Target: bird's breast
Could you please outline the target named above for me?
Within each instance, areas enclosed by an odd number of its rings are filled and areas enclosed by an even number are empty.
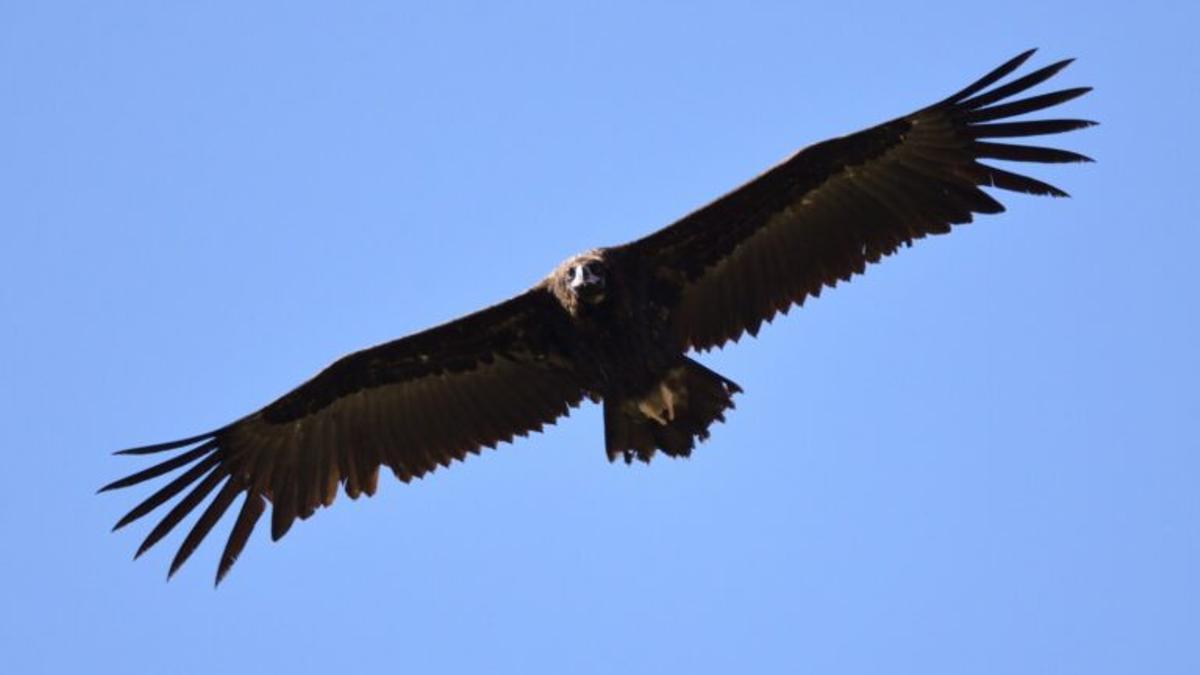
[[[606,313],[582,317],[577,325],[579,329],[579,366],[594,373],[597,383],[597,393],[604,397],[639,395],[649,390],[659,383],[670,369],[678,365],[684,356],[665,339],[665,326],[657,325],[662,321],[635,303],[617,304],[623,299],[615,298],[616,302],[609,306]]]

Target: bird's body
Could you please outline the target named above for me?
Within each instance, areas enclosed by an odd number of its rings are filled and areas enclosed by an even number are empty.
[[[559,301],[573,326],[578,360],[594,381],[589,391],[599,398],[623,397],[647,391],[682,359],[682,350],[671,342],[668,332],[668,311],[654,301],[648,289],[649,281],[639,266],[607,249],[597,249],[569,259],[555,269],[543,282]],[[605,289],[591,302],[582,299],[567,286],[573,270],[586,262],[599,269]]]
[[[609,458],[623,457],[627,463],[635,457],[648,462],[657,449],[675,457],[689,454],[697,439],[706,438],[709,424],[722,418],[740,387],[686,357],[686,348],[671,334],[671,292],[651,276],[629,248],[595,249],[566,260],[541,284],[556,296],[574,329],[572,358],[584,374],[585,392],[592,400],[604,402],[605,444]],[[599,288],[590,297],[571,289],[571,282],[585,266],[596,270],[589,275]]]
[[[1041,162],[1087,161],[1071,151],[983,140],[1060,133],[1092,125],[1079,119],[1006,120],[1067,101],[1088,91],[1078,87],[1012,101],[1008,99],[1050,78],[1070,62],[1058,62],[993,88],[1032,54],[1027,51],[946,100],[867,130],[811,146],[743,186],[669,226],[634,242],[573,255],[525,293],[447,324],[343,357],[308,381],[262,409],[210,433],[121,452],[137,455],[194,447],[102,489],[130,486],[187,466],[187,470],[139,504],[116,524],[120,527],[183,495],[146,537],[138,553],[155,544],[216,490],[179,549],[170,571],[182,564],[240,494],[245,497],[218,567],[218,582],[233,563],[270,502],[272,537],[281,537],[294,522],[333,502],[340,488],[352,497],[373,493],[381,466],[406,482],[475,452],[543,428],[586,400],[603,402],[607,456],[649,461],[656,452],[686,457],[731,407],[739,386],[687,356],[757,332],[765,322],[919,238],[971,221],[974,213],[998,213],[1004,208],[979,187],[1058,196],[1066,193],[1040,181],[985,164],[981,159]]]

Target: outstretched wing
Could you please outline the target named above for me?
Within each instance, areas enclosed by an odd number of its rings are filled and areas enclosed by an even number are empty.
[[[710,349],[749,332],[754,335],[764,322],[858,272],[917,238],[950,231],[951,225],[971,222],[974,213],[999,213],[1004,207],[979,188],[984,186],[1040,195],[1066,196],[1065,192],[1043,182],[981,163],[985,159],[1052,163],[1090,161],[1087,157],[1064,150],[985,140],[1053,134],[1091,126],[1094,122],[1075,119],[1007,121],[1013,117],[1047,108],[1085,94],[1091,88],[1072,88],[1016,100],[1008,100],[1051,77],[1071,62],[1063,60],[990,89],[1029,59],[1033,49],[1008,61],[973,84],[941,102],[873,128],[808,147],[752,181],[664,229],[614,250],[645,262],[656,283],[657,300],[670,310],[672,330],[680,348]]]
[[[374,493],[380,465],[386,465],[405,482],[480,450],[549,425],[580,402],[586,392],[570,357],[568,318],[547,288],[539,286],[521,296],[442,326],[346,356],[265,408],[216,431],[182,440],[122,451],[117,454],[138,455],[183,449],[172,458],[103,487],[101,491],[133,485],[185,467],[191,467],[135,507],[116,524],[115,530],[141,517],[190,488],[151,531],[137,551],[138,556],[172,530],[190,512],[217,491],[183,541],[170,567],[173,575],[240,494],[244,500],[218,566],[218,583],[236,559],[269,501],[272,505],[271,533],[274,540],[286,533],[297,516],[303,519],[333,502],[340,484],[351,498]]]

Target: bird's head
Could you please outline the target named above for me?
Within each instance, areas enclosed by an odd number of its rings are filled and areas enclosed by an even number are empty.
[[[568,260],[560,269],[559,276],[561,285],[574,301],[585,305],[597,305],[605,299],[608,288],[608,269],[600,255],[584,254]]]
[[[581,301],[590,304],[596,304],[604,299],[606,290],[606,271],[602,263],[597,260],[585,260],[576,262],[568,267],[567,285],[570,291]]]

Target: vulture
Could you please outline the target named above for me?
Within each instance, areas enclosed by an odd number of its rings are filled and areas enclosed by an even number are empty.
[[[440,326],[344,356],[301,385],[261,409],[217,429],[183,439],[119,451],[120,455],[174,454],[100,489],[108,492],[180,471],[121,518],[112,529],[119,529],[179,497],[144,538],[137,556],[158,542],[194,510],[200,511],[169,566],[172,576],[232,505],[242,499],[215,572],[218,585],[236,560],[270,503],[270,537],[280,539],[295,523],[332,504],[341,489],[351,498],[375,492],[381,466],[404,482],[549,425],[586,400],[603,404],[604,444],[608,459],[649,461],[656,452],[685,458],[733,406],[739,385],[688,357],[756,333],[767,322],[915,240],[1005,209],[981,187],[1062,198],[1067,193],[1035,178],[993,166],[990,161],[1057,163],[1092,161],[1079,153],[1010,140],[1072,131],[1096,124],[1085,119],[1022,117],[1084,95],[1090,88],[1078,86],[1030,96],[1026,91],[1054,76],[1072,61],[1062,60],[1018,76],[1013,75],[1034,53],[1029,49],[946,99],[879,125],[802,149],[756,178],[663,229],[624,245],[592,249],[566,259],[527,292]]]

